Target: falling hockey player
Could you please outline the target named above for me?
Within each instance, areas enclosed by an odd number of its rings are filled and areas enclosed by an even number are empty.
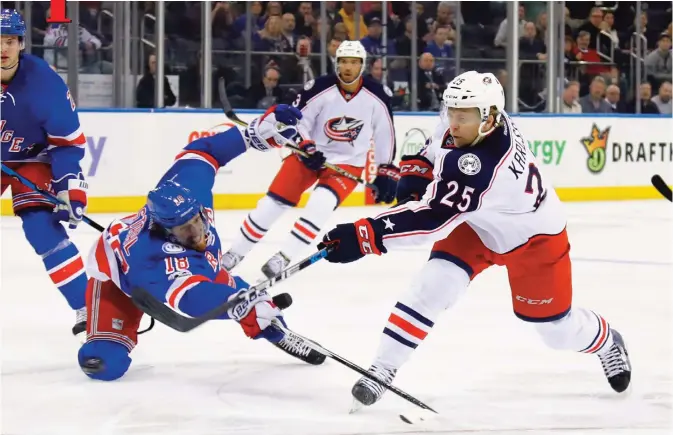
[[[322,166],[325,161],[336,165],[359,177],[366,163],[366,157],[373,140],[378,171],[374,184],[378,190],[377,202],[392,203],[400,171],[391,163],[395,156],[395,137],[390,102],[391,92],[387,87],[362,76],[366,65],[366,52],[360,41],[343,41],[336,51],[335,75],[330,74],[309,82],[293,104],[301,110],[303,116],[297,127],[302,139],[298,146],[310,156],[308,158],[293,154],[286,158],[264,197],[242,223],[240,231],[229,251],[224,254],[223,263],[228,270],[233,269],[251,250],[285,211],[299,203],[302,193],[317,182],[300,217],[296,222],[281,249],[262,266],[262,271],[268,278],[277,275],[305,247],[313,242],[332,213],[350,194],[356,186],[357,182]]]
[[[504,94],[502,86],[492,74],[471,71],[462,74],[450,82],[443,96],[444,107],[441,114],[445,128],[444,136],[436,136],[418,155],[404,156],[400,165],[401,175],[396,198],[403,203],[373,218],[363,218],[351,224],[341,224],[327,233],[319,247],[333,246],[333,250],[326,258],[329,262],[346,263],[357,260],[368,254],[380,255],[396,248],[434,242],[430,257],[407,294],[398,300],[387,321],[376,356],[368,372],[390,384],[399,369],[428,334],[442,311],[454,305],[477,275],[492,265],[507,266],[514,313],[521,320],[532,323],[544,342],[552,348],[597,355],[611,387],[618,392],[624,392],[630,384],[631,367],[623,338],[600,314],[577,306],[571,307],[572,291],[570,247],[566,231],[566,220],[561,203],[550,183],[538,166],[521,133],[504,110]],[[361,378],[352,389],[356,407],[374,404],[381,396],[385,388],[366,378]]]
[[[89,277],[86,300],[89,316],[87,324],[87,341],[79,350],[78,361],[83,371],[91,378],[108,381],[117,379],[124,375],[131,363],[129,355],[137,343],[137,332],[143,312],[136,307],[129,296],[135,287],[142,288],[177,312],[189,316],[199,316],[222,304],[249,285],[239,277],[232,277],[221,265],[222,254],[220,240],[214,225],[212,189],[217,171],[250,147],[263,151],[277,147],[282,135],[287,139],[296,135],[296,123],[301,114],[296,108],[280,105],[272,108],[251,123],[244,133],[235,128],[191,143],[178,155],[174,163],[148,195],[147,204],[136,214],[112,222],[92,248],[87,266]],[[273,319],[282,320],[282,312],[272,302],[268,294],[264,293],[257,300],[241,302],[221,318],[237,320],[248,337],[265,338],[292,355],[312,364],[322,364],[324,356],[270,326]]]
[[[75,104],[64,81],[41,58],[21,53],[26,35],[26,26],[20,14],[11,9],[2,9],[0,18],[2,53],[1,79],[2,83],[1,108],[2,162],[41,188],[54,193],[63,204],[55,207],[39,194],[3,173],[1,180],[2,193],[11,186],[14,213],[21,219],[25,237],[41,259],[51,279],[76,313],[76,323],[72,330],[75,335],[84,332],[86,323],[85,294],[87,281],[84,265],[78,249],[70,240],[67,231],[60,222],[67,222],[73,230],[81,221],[87,202],[87,185],[81,172],[80,161],[84,157],[86,139],[81,129]]]

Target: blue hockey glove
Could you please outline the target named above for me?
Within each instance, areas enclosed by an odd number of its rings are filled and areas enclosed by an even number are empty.
[[[423,196],[429,183],[433,180],[433,164],[425,157],[418,155],[403,156],[400,162],[400,178],[397,185],[396,193],[396,197],[398,204],[410,201],[417,201]]]
[[[361,219],[351,224],[340,224],[330,231],[325,234],[322,242],[318,244],[318,249],[322,249],[326,247],[332,247],[331,251],[325,257],[327,261],[334,263],[347,263],[355,261],[369,254],[380,255],[387,252],[386,248],[384,247],[381,234],[380,223],[371,219]]]
[[[296,108],[283,104],[271,106],[262,116],[252,121],[246,129],[244,135],[249,146],[261,151],[267,151],[273,148],[279,148],[283,146],[287,140],[290,140],[297,135],[296,125],[298,120],[302,118],[302,113]]]
[[[275,343],[283,339],[284,333],[272,326],[272,320],[277,319],[286,327],[281,310],[275,306],[269,294],[265,290],[261,290],[255,299],[242,301],[233,308],[229,310],[228,314],[231,319],[238,321],[244,332],[247,336],[254,339],[263,338]],[[239,293],[248,289],[241,289],[238,293],[234,294],[230,298],[234,297]]]
[[[399,169],[393,165],[386,164],[378,166],[377,176],[373,183],[377,188],[377,192],[375,202],[379,203],[383,202],[388,204],[394,202],[398,181],[400,177]]]
[[[87,195],[88,185],[81,175],[68,174],[58,180],[52,180],[52,185],[57,197],[62,203],[55,207],[54,212],[58,220],[64,222],[69,222],[69,229],[74,229],[81,221],[87,205]]]
[[[321,169],[326,160],[326,159],[322,152],[317,150],[315,142],[311,140],[305,140],[298,144],[298,147],[303,151],[308,154],[308,158],[300,155],[299,156],[302,162],[309,170],[317,171]]]

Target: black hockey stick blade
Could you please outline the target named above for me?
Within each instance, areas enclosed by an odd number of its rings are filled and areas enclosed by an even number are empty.
[[[220,317],[245,299],[282,281],[320,260],[326,256],[331,248],[327,247],[320,250],[298,263],[287,268],[278,275],[267,280],[239,294],[233,298],[199,317],[189,317],[176,312],[145,289],[137,287],[132,290],[131,298],[137,307],[160,322],[173,329],[180,332],[189,332],[206,322]],[[291,297],[289,301],[284,295],[278,295],[283,298],[278,300],[277,306],[292,304]]]
[[[225,114],[231,121],[240,125],[246,128],[248,124],[241,120],[235,113],[228,99],[226,92],[226,83],[224,78],[220,77],[218,80],[218,94],[221,105],[223,110]]]
[[[654,175],[651,180],[653,185],[661,195],[669,201],[673,202],[673,193],[670,187],[666,183],[660,175]]]
[[[323,347],[317,343],[285,327],[279,322],[274,320],[273,323],[276,328],[287,334],[292,334],[300,338],[310,347],[319,352],[358,373],[366,377],[387,389],[407,401],[425,410],[438,414],[434,409],[412,396],[400,389],[390,384],[388,384],[380,380],[361,367],[355,364],[335,353]]]

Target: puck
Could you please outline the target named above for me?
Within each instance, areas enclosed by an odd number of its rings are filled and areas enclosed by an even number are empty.
[[[273,303],[279,308],[283,310],[287,308],[292,305],[293,301],[291,297],[288,293],[284,293],[276,295],[272,299]]]

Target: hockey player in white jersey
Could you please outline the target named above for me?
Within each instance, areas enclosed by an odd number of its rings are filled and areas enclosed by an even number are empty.
[[[391,163],[395,156],[395,138],[390,101],[392,94],[389,88],[363,76],[366,63],[366,52],[360,41],[343,41],[336,51],[335,75],[326,75],[308,83],[293,105],[302,111],[303,117],[297,128],[301,137],[299,147],[311,156],[306,158],[293,154],[286,158],[269,188],[266,196],[259,201],[257,208],[246,217],[231,248],[223,257],[223,264],[229,271],[236,266],[264,236],[273,224],[287,209],[297,206],[304,191],[317,183],[300,218],[296,221],[281,250],[262,266],[262,271],[268,278],[277,275],[301,249],[312,243],[331,214],[350,194],[358,183],[323,166],[325,161],[336,165],[359,177],[366,163],[367,154],[373,141],[375,148],[375,161],[379,168],[374,183],[378,189],[376,202],[393,203],[399,170]]]
[[[407,293],[400,298],[388,318],[375,359],[368,371],[388,383],[431,330],[440,313],[455,304],[478,274],[492,265],[507,266],[514,313],[521,320],[532,323],[544,342],[551,348],[597,354],[611,387],[618,392],[625,392],[630,382],[631,367],[623,339],[600,314],[577,306],[571,307],[572,289],[570,250],[563,207],[549,181],[539,168],[521,133],[504,111],[504,91],[494,75],[469,71],[455,78],[444,93],[442,115],[446,134],[436,135],[419,155],[405,156],[400,164],[401,178],[398,184],[397,197],[401,204],[373,218],[363,218],[351,224],[342,224],[327,232],[319,248],[330,245],[335,249],[326,257],[329,262],[345,263],[357,260],[368,254],[380,255],[396,248],[434,242],[429,259]],[[374,404],[381,396],[385,389],[367,378],[361,378],[351,389],[357,406]]]

